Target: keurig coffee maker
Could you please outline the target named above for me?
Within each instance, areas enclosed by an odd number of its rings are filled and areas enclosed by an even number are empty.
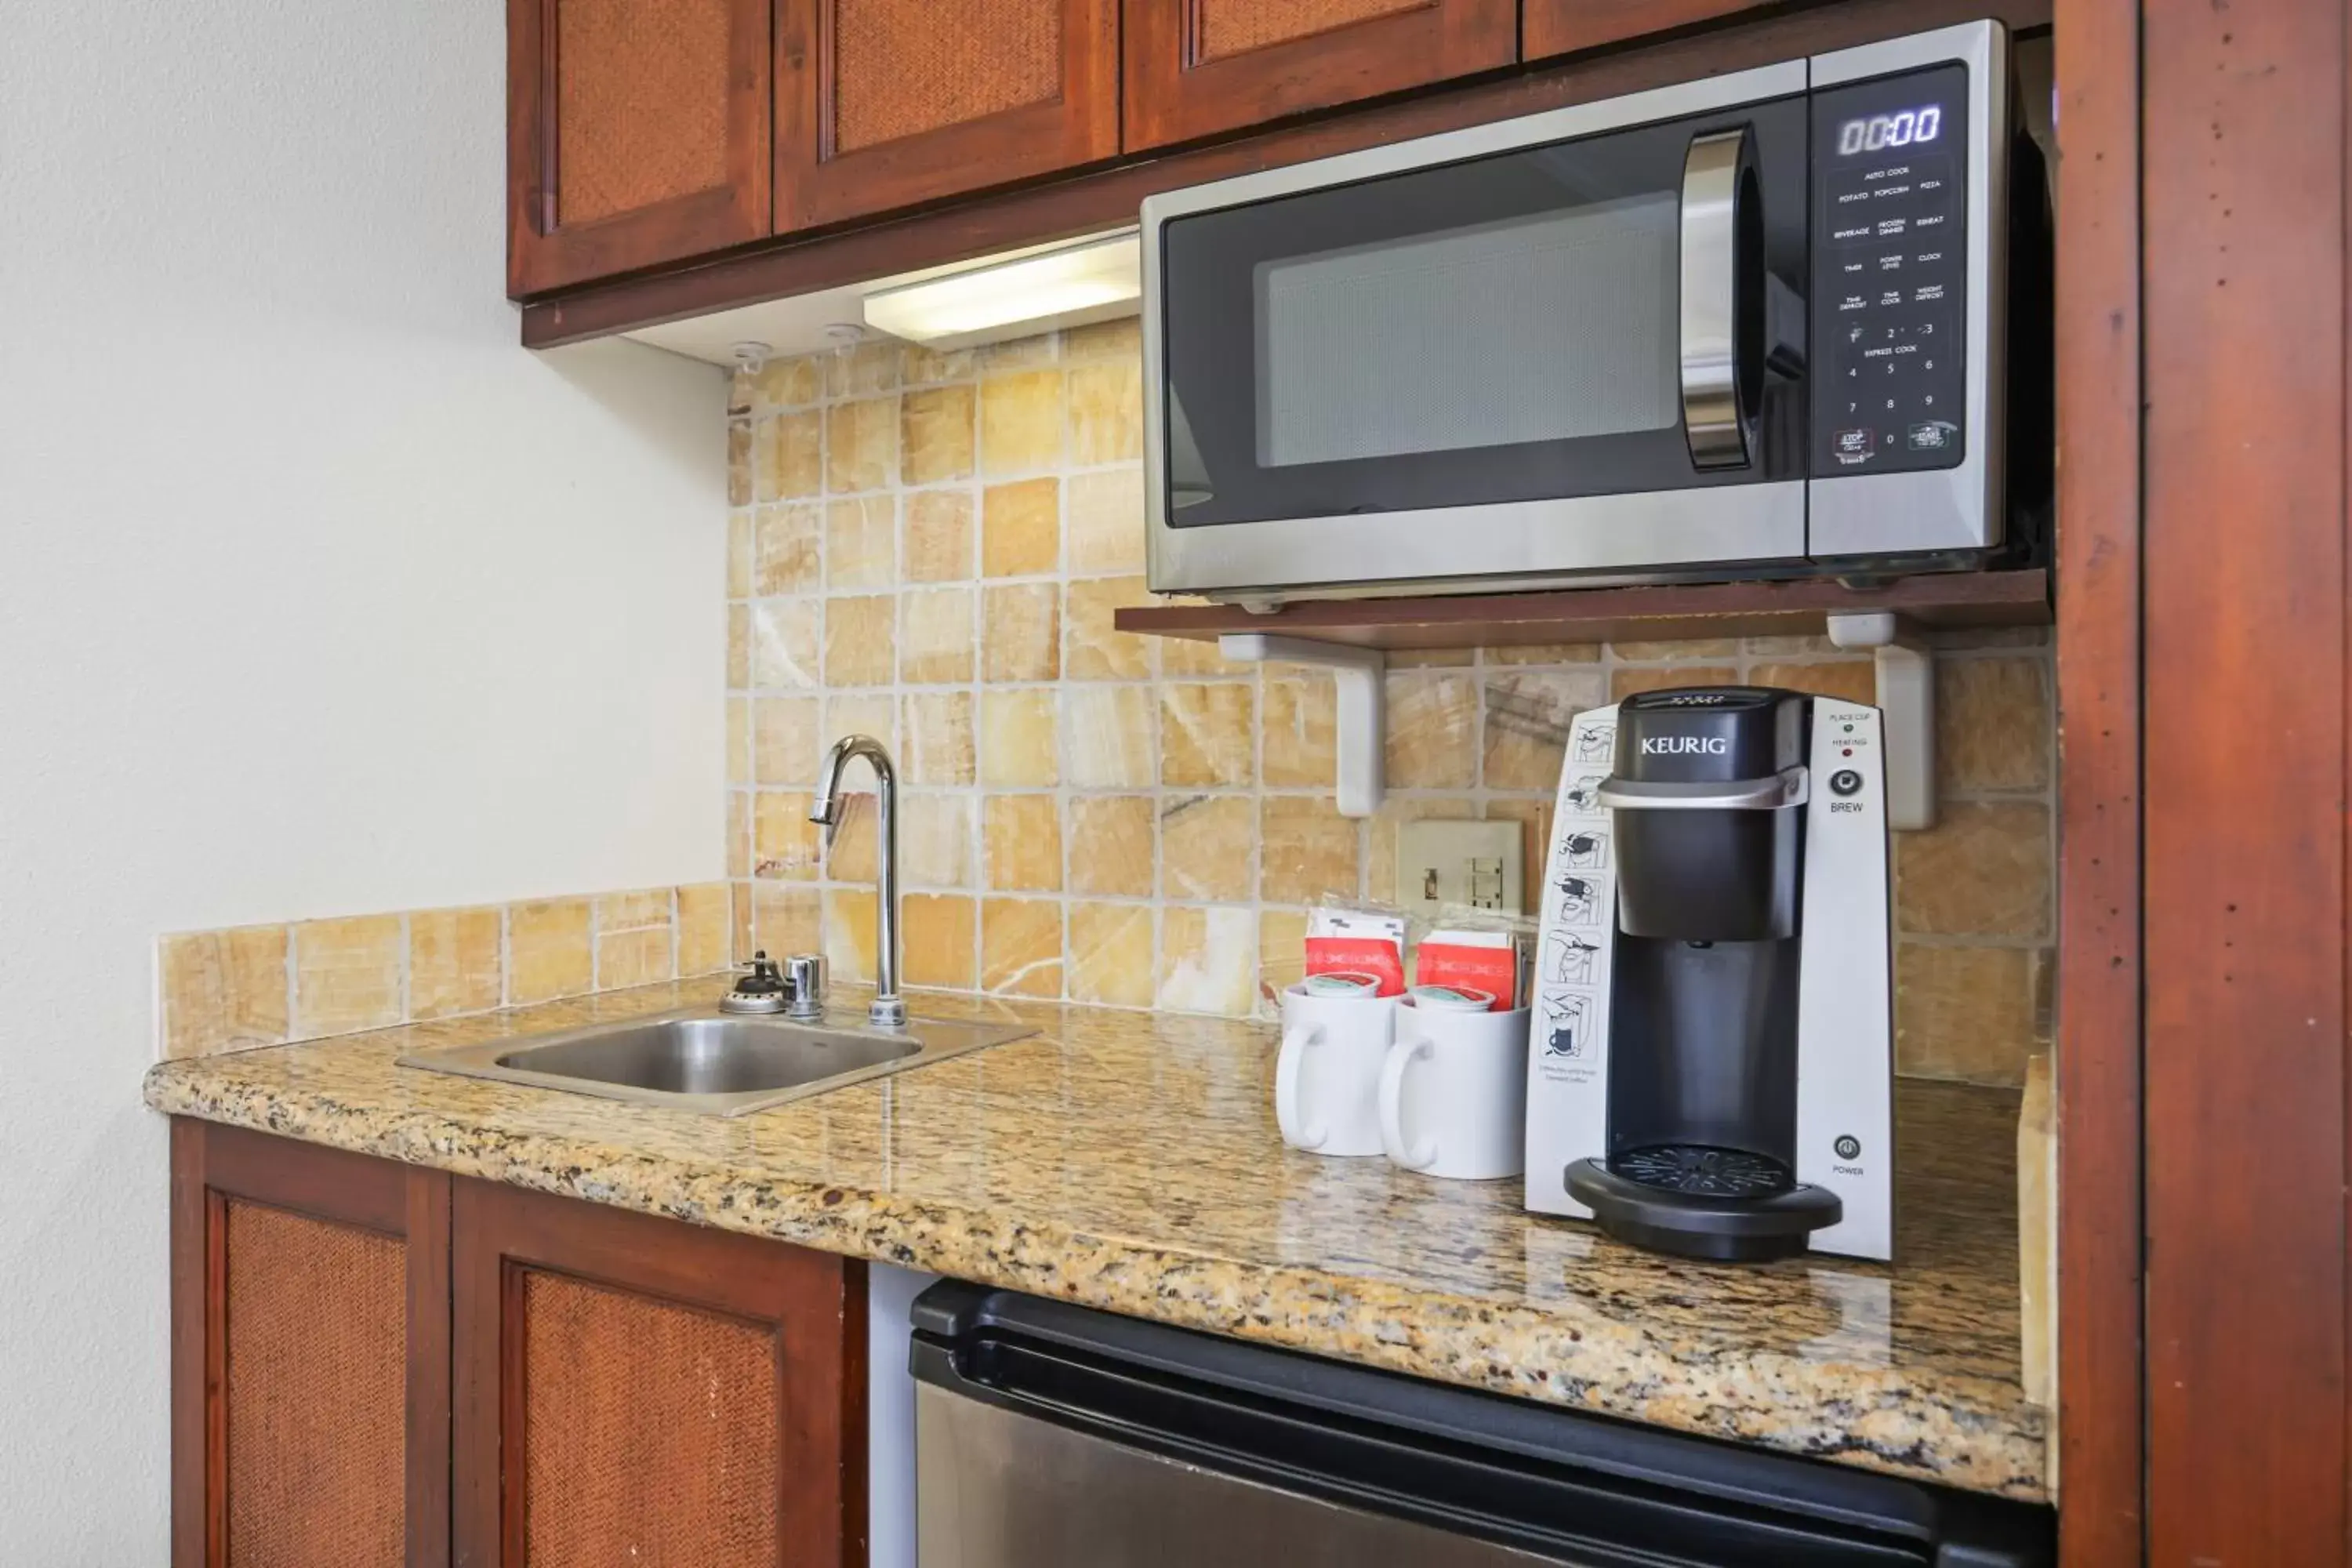
[[[1888,861],[1880,712],[1869,706],[1772,689],[1728,687],[1651,691],[1578,717],[1570,738],[1545,887],[1528,1099],[1527,1205],[1534,1210],[1591,1217],[1618,1239],[1660,1250],[1717,1259],[1766,1259],[1811,1248],[1880,1260],[1891,1257],[1892,1058]]]

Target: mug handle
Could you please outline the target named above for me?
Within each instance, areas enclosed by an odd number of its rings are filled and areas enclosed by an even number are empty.
[[[1383,1062],[1379,1089],[1379,1109],[1383,1140],[1391,1158],[1404,1168],[1420,1172],[1433,1164],[1438,1157],[1436,1140],[1429,1137],[1417,1145],[1407,1146],[1402,1124],[1402,1087],[1405,1075],[1414,1059],[1433,1055],[1430,1042],[1424,1038],[1412,1041],[1399,1041],[1391,1047]]]
[[[1299,1025],[1285,1031],[1278,1054],[1275,1098],[1278,1127],[1285,1141],[1306,1151],[1318,1150],[1328,1138],[1328,1127],[1306,1127],[1299,1100],[1301,1067],[1306,1051],[1324,1040],[1324,1030],[1319,1024]]]

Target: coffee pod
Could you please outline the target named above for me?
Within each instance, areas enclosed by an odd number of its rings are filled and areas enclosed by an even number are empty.
[[[1381,986],[1380,978],[1373,974],[1357,972],[1333,972],[1305,976],[1303,987],[1311,995],[1377,995]]]
[[[1440,984],[1423,984],[1414,986],[1410,994],[1415,1006],[1431,1011],[1463,1012],[1485,1012],[1493,1009],[1496,999],[1493,993],[1468,987]]]

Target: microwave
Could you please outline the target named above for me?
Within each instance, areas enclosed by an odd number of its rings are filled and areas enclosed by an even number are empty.
[[[1290,597],[1821,574],[1862,577],[1995,564],[2022,531],[2008,524],[2012,488],[2049,489],[2047,205],[2038,153],[2012,124],[2009,38],[1986,20],[1152,195],[1140,208],[1150,587],[1265,606]],[[2012,343],[2011,295],[2031,290],[2033,344]]]

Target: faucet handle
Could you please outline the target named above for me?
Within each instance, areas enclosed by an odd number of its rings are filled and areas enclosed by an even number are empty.
[[[788,956],[783,968],[784,977],[791,997],[790,1015],[796,1017],[811,1018],[822,1016],[826,985],[826,963],[822,954],[800,953]]]

